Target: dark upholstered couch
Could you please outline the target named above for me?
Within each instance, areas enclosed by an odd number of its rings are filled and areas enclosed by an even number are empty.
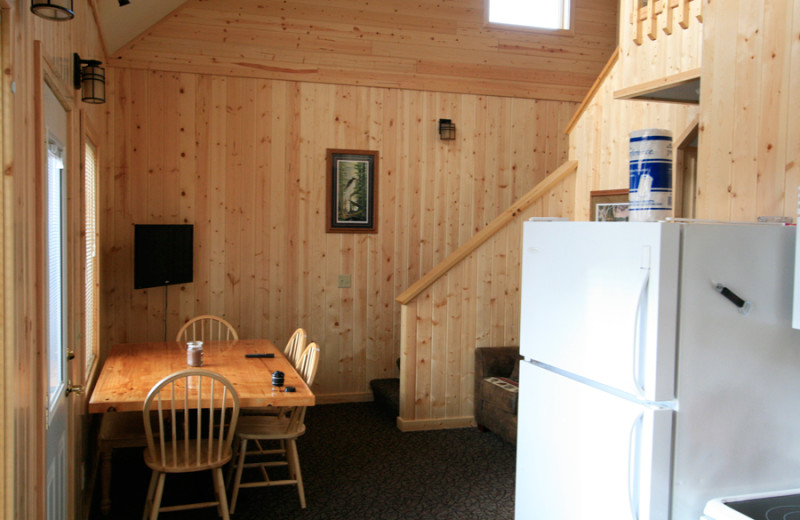
[[[517,387],[519,367],[519,346],[502,346],[500,347],[478,347],[475,351],[475,419],[480,429],[487,429],[497,434],[507,441],[516,444],[517,422]]]

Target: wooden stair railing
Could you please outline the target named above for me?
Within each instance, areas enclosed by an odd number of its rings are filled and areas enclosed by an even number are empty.
[[[407,305],[432,284],[475,250],[517,216],[577,169],[578,161],[567,161],[555,170],[509,208],[499,215],[471,238],[397,297],[396,301],[403,305]]]

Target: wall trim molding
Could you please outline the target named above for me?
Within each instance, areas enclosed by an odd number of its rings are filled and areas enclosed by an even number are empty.
[[[477,426],[474,416],[461,416],[459,417],[440,418],[426,419],[410,420],[397,417],[397,426],[400,431],[406,432],[419,431],[449,429],[464,428]]]
[[[348,393],[339,393],[321,394],[315,395],[315,401],[316,405],[363,402],[368,402],[373,401],[373,396],[372,392],[350,392]]]

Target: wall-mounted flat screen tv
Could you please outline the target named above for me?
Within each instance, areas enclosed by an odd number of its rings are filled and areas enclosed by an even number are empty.
[[[134,242],[134,288],[139,289],[178,284],[189,283],[193,282],[193,225],[167,225],[135,224]]]

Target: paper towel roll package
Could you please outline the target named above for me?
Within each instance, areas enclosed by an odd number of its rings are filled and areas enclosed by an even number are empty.
[[[629,221],[659,221],[671,216],[672,204],[672,133],[668,130],[650,128],[632,131],[630,135],[630,158]]]

